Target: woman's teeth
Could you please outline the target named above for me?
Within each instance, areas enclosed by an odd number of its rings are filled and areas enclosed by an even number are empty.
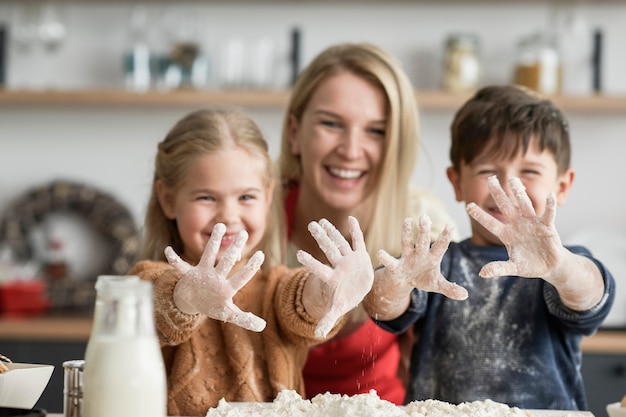
[[[334,168],[330,168],[329,170],[331,174],[332,174],[343,179],[354,179],[358,178],[362,175],[362,171],[356,170],[351,170]]]

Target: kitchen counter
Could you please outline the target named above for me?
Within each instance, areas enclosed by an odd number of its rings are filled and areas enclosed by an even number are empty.
[[[581,345],[583,353],[592,354],[626,354],[626,329],[602,329],[592,336],[583,338]]]
[[[78,316],[74,317],[49,316],[31,318],[0,318],[0,340],[36,340],[59,341],[87,341],[91,331],[92,317]],[[581,346],[584,353],[605,354],[626,354],[626,328],[624,329],[601,329],[594,335],[583,339]]]
[[[63,316],[43,316],[39,317],[19,318],[0,318],[0,340],[14,340],[53,341],[87,341],[91,332],[92,322],[92,317],[78,316],[67,317]]]
[[[594,417],[594,414],[588,411],[582,411],[560,410],[527,410],[532,417]],[[46,417],[64,417],[64,414],[55,413],[49,414],[48,413]]]

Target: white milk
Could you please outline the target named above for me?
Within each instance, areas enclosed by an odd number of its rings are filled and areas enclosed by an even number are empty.
[[[83,377],[83,417],[165,417],[167,401],[166,378],[163,360],[154,326],[152,298],[152,286],[150,282],[141,281],[136,277],[101,277],[96,285],[97,293],[92,331],[86,350]]]
[[[119,338],[115,336],[98,336],[90,345],[90,351],[85,360],[84,385],[84,405],[83,416],[88,417],[159,417],[166,416],[166,392],[165,373],[160,348],[155,340],[147,337],[127,338]]]

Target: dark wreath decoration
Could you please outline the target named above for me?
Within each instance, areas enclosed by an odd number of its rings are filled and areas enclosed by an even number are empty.
[[[112,196],[93,187],[71,181],[57,180],[30,190],[10,204],[2,214],[0,221],[0,241],[10,247],[16,260],[27,261],[34,256],[29,240],[29,231],[37,224],[43,221],[48,214],[55,211],[73,213],[81,216],[111,244],[111,258],[106,264],[108,269],[101,272],[102,275],[125,275],[136,259],[139,248],[138,230],[128,209]]]

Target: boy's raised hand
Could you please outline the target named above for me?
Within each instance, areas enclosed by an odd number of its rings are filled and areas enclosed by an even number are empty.
[[[375,280],[372,291],[368,294],[364,301],[364,306],[369,315],[378,320],[392,320],[404,313],[410,304],[412,291],[416,288],[421,290],[440,293],[452,299],[462,300],[467,298],[468,294],[466,289],[445,279],[441,273],[441,261],[452,237],[453,227],[449,225],[445,227],[431,247],[430,242],[430,234],[432,222],[426,214],[419,219],[419,228],[416,243],[413,239],[414,221],[409,217],[404,220],[402,228],[401,256],[397,259],[382,249],[378,253],[378,259],[385,267],[376,270]]]
[[[484,278],[509,275],[527,277],[546,277],[561,264],[567,255],[554,224],[556,212],[556,202],[554,194],[550,194],[547,198],[545,211],[542,216],[538,217],[520,179],[516,177],[509,178],[508,182],[514,198],[509,197],[502,188],[496,176],[491,176],[488,180],[488,188],[497,206],[505,218],[504,223],[487,213],[473,202],[467,205],[468,214],[499,239],[508,251],[509,261],[493,261],[484,266],[479,273]]]
[[[343,315],[357,306],[371,289],[374,277],[373,269],[370,258],[367,252],[362,231],[356,218],[349,216],[350,232],[352,243],[352,247],[336,228],[326,219],[310,223],[308,229],[326,256],[331,266],[326,265],[312,257],[309,253],[301,250],[297,253],[297,260],[310,269],[313,274],[308,280],[321,280],[325,285],[314,284],[315,293],[306,291],[303,295],[303,302],[307,311],[315,309],[320,310],[323,314],[315,329],[315,335],[320,338],[325,337]]]
[[[230,273],[234,265],[240,260],[242,250],[248,238],[248,233],[242,230],[238,233],[233,244],[229,247],[216,265],[216,260],[226,228],[224,224],[218,223],[214,227],[210,238],[199,262],[196,266],[192,266],[180,258],[171,247],[165,248],[165,254],[169,263],[182,274],[174,290],[174,302],[178,309],[188,314],[201,313],[213,319],[232,323],[249,330],[259,332],[265,328],[266,321],[253,314],[241,311],[233,302],[232,298],[258,271],[264,260],[264,254],[260,251],[255,252],[243,268],[229,278]]]
[[[419,227],[416,244],[413,243],[413,234],[414,224],[413,219],[409,217],[404,220],[402,228],[402,255],[398,259],[381,249],[378,253],[378,259],[386,268],[385,274],[388,274],[387,285],[396,285],[399,289],[403,287],[409,292],[414,288],[430,292],[437,292],[453,299],[463,300],[467,298],[468,294],[466,289],[445,279],[441,273],[441,261],[451,239],[453,230],[452,225],[447,225],[432,245],[430,245],[431,219],[426,214],[419,219]]]

